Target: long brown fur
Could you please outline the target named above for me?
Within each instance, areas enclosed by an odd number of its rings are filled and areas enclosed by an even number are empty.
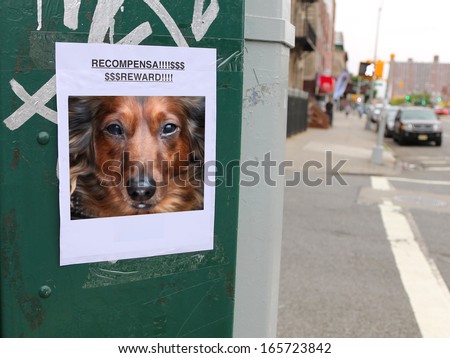
[[[139,97],[115,96],[93,97],[69,97],[69,134],[72,219],[170,212],[203,209],[204,116],[204,97]],[[142,200],[130,195],[130,181],[139,180],[154,183],[156,189],[151,197]]]

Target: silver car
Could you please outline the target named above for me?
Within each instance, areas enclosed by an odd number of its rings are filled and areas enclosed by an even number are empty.
[[[380,120],[377,124],[377,132],[380,124],[384,118],[385,122],[385,129],[384,136],[387,137],[392,137],[394,131],[394,127],[395,117],[400,107],[396,106],[387,106],[385,110],[381,115]]]

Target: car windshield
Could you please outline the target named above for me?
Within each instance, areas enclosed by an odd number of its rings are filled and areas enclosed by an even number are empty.
[[[436,116],[434,112],[430,110],[424,110],[426,109],[422,110],[409,110],[403,111],[402,118],[405,119],[413,119],[428,120],[432,120],[436,119]]]

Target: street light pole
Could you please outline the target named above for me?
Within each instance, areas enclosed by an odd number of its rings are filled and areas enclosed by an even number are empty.
[[[376,63],[377,57],[378,39],[379,35],[379,29],[380,21],[382,6],[380,5],[378,12],[377,20],[376,35],[374,53],[373,59],[374,63]],[[369,101],[369,105],[371,105],[374,97],[374,93],[375,87],[374,79],[372,78],[370,82]],[[365,129],[370,130],[371,126],[370,125],[370,118],[367,118]]]
[[[389,93],[391,85],[392,79],[392,70],[394,65],[394,61],[395,55],[391,54],[390,58],[390,62],[389,71],[384,98],[382,111],[381,112],[379,122],[379,126],[377,136],[377,142],[374,148],[372,153],[371,162],[375,164],[383,164],[383,142],[385,132],[386,122],[386,109],[389,99]]]

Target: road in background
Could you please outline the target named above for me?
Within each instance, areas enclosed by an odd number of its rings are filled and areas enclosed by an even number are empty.
[[[450,313],[450,242],[449,238],[450,225],[450,122],[443,118],[445,132],[442,147],[430,145],[415,145],[399,146],[390,139],[386,141],[397,160],[397,168],[381,177],[372,175],[369,171],[349,173],[343,177],[348,185],[342,185],[333,179],[333,185],[312,187],[304,185],[286,188],[285,194],[283,246],[280,285],[280,300],[278,336],[283,337],[413,337],[445,335],[450,329],[450,323],[444,322],[440,325],[429,318],[436,314],[446,318]],[[337,116],[336,127],[316,135],[304,134],[288,139],[288,146],[299,145],[299,150],[311,148],[311,141],[316,141],[319,135],[327,146],[348,145],[349,140],[338,144],[332,142],[351,128],[351,136],[359,135],[366,138],[366,143],[360,142],[360,150],[352,148],[348,158],[350,162],[366,153],[371,144],[361,124],[354,116],[347,119]],[[414,255],[405,252],[401,245],[407,238],[415,249]],[[416,288],[422,284],[428,287],[424,295]],[[324,179],[327,173],[316,173]],[[409,256],[414,256],[416,261],[408,261]],[[429,310],[438,306],[438,313]],[[418,272],[411,271],[411,266],[416,267]],[[372,131],[373,145],[376,136]],[[397,222],[402,222],[403,227],[398,227]]]

